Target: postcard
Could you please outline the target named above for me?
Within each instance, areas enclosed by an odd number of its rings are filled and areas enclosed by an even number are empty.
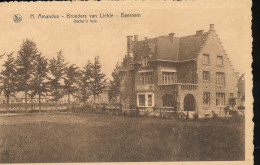
[[[251,0],[222,0],[218,1],[208,0],[196,0],[194,1],[151,1],[51,2],[4,2],[0,4],[0,142],[0,163],[110,163],[173,164],[253,164],[253,119],[252,72]]]

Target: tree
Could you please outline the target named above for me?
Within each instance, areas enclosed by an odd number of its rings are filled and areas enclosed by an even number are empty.
[[[92,65],[89,60],[87,64],[87,65],[83,67],[83,70],[81,70],[81,77],[80,75],[79,79],[77,83],[78,83],[78,88],[76,97],[79,98],[80,101],[84,103],[86,103],[86,102],[88,99],[91,93],[90,94],[90,89],[92,73],[92,67],[91,67]]]
[[[33,72],[35,67],[34,66],[34,61],[36,57],[40,54],[35,43],[31,40],[27,39],[22,43],[20,50],[18,51],[17,64],[17,70],[18,82],[17,80],[18,86],[18,91],[24,91],[25,93],[25,110],[27,113],[27,98],[28,92],[30,89],[30,82],[32,78]]]
[[[74,64],[70,65],[71,66],[65,68],[65,72],[64,83],[65,83],[64,88],[65,92],[68,96],[68,103],[70,103],[70,96],[74,94],[77,90],[77,83],[79,75],[79,68],[74,65],[76,64]]]
[[[110,85],[108,95],[109,96],[109,100],[114,103],[118,100],[115,100],[118,98],[116,97],[120,95],[120,84],[119,69],[119,64],[117,63],[111,75],[113,79],[114,80],[110,80],[111,87]]]
[[[105,87],[105,83],[104,85],[105,81],[106,83],[105,74],[101,73],[101,65],[99,60],[99,56],[97,56],[94,58],[94,62],[92,66],[91,64],[92,72],[92,78],[91,83],[90,90],[94,97],[94,104],[96,100],[97,95],[98,97],[99,95],[101,92],[102,94]]]
[[[16,65],[15,60],[13,57],[13,53],[11,53],[7,55],[7,59],[2,66],[4,67],[0,74],[0,93],[4,92],[3,93],[6,99],[7,107],[7,112],[9,111],[10,97],[13,96],[13,98],[16,90]]]
[[[31,94],[31,98],[34,98],[35,95],[38,95],[39,109],[40,113],[41,111],[41,96],[46,96],[48,90],[47,85],[47,81],[46,83],[47,78],[48,68],[48,62],[47,58],[46,58],[40,54],[38,54],[34,62],[35,69],[34,70],[33,74],[33,78],[31,82],[31,90],[32,90]]]
[[[49,62],[49,68],[48,68],[51,75],[48,78],[49,81],[48,81],[50,92],[57,104],[56,103],[56,107],[57,109],[58,102],[60,98],[62,98],[64,93],[63,88],[63,82],[62,82],[64,75],[64,73],[66,65],[64,57],[62,56],[62,52],[61,49],[58,53],[57,51],[57,56],[56,58],[52,58]]]

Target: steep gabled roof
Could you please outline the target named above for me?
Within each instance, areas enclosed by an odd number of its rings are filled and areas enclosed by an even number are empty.
[[[141,56],[155,55],[153,54],[155,54],[157,50],[156,49],[156,43],[159,37],[157,38],[153,38],[141,41],[135,42],[134,45],[133,50],[135,59],[133,60],[137,61],[135,60],[140,60]]]
[[[204,42],[205,39],[208,33],[207,32],[200,35],[194,35],[183,37],[180,38],[179,45],[179,59],[177,60],[190,60],[196,58],[197,53],[198,53],[200,48]]]
[[[178,38],[174,38],[173,40],[168,37],[169,36],[166,36],[158,38],[157,43],[157,55],[156,59],[160,59],[176,61],[178,60],[178,51],[179,43]]]
[[[162,36],[145,40],[139,41],[134,43],[133,51],[135,59],[134,58],[135,61],[140,60],[142,55],[143,56],[152,55],[152,59],[155,60],[157,59],[175,61],[183,61],[192,60],[197,57],[196,56],[199,51],[200,47],[202,46],[204,41],[207,36],[207,32],[199,34],[198,34],[182,37],[175,37],[171,38],[168,36]]]

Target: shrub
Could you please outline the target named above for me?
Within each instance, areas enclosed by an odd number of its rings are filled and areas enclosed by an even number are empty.
[[[135,117],[136,116],[136,112],[133,110],[131,110],[128,115],[130,117]]]
[[[124,110],[122,114],[124,115],[122,116],[127,116],[127,112],[125,111]]]
[[[199,116],[198,113],[194,113],[193,115],[193,119],[196,120],[198,120]]]
[[[229,107],[228,106],[224,108],[225,115],[227,115],[228,111],[229,111]]]
[[[186,115],[184,112],[178,112],[180,113],[176,113],[177,118],[182,119],[183,119],[187,116]]]
[[[189,119],[189,112],[187,112],[185,117],[187,118],[185,119]]]
[[[138,116],[141,117],[149,117],[149,112],[148,111],[144,111],[144,112],[140,114],[139,110],[138,112]]]
[[[218,115],[214,112],[216,111],[212,111],[212,117],[213,119],[218,118]]]
[[[162,119],[167,119],[167,115],[166,114],[162,114]]]

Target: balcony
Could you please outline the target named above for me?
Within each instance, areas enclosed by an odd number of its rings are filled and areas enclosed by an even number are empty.
[[[166,86],[173,86],[177,87],[179,91],[181,90],[185,91],[189,90],[192,91],[196,91],[198,88],[198,84],[194,84],[184,83],[176,83],[172,84],[157,84],[161,87]]]
[[[198,85],[196,84],[178,84],[180,85],[180,89],[183,90],[197,90]]]
[[[145,84],[147,85],[142,85],[136,86],[136,91],[139,92],[143,92],[154,91],[154,84]]]

